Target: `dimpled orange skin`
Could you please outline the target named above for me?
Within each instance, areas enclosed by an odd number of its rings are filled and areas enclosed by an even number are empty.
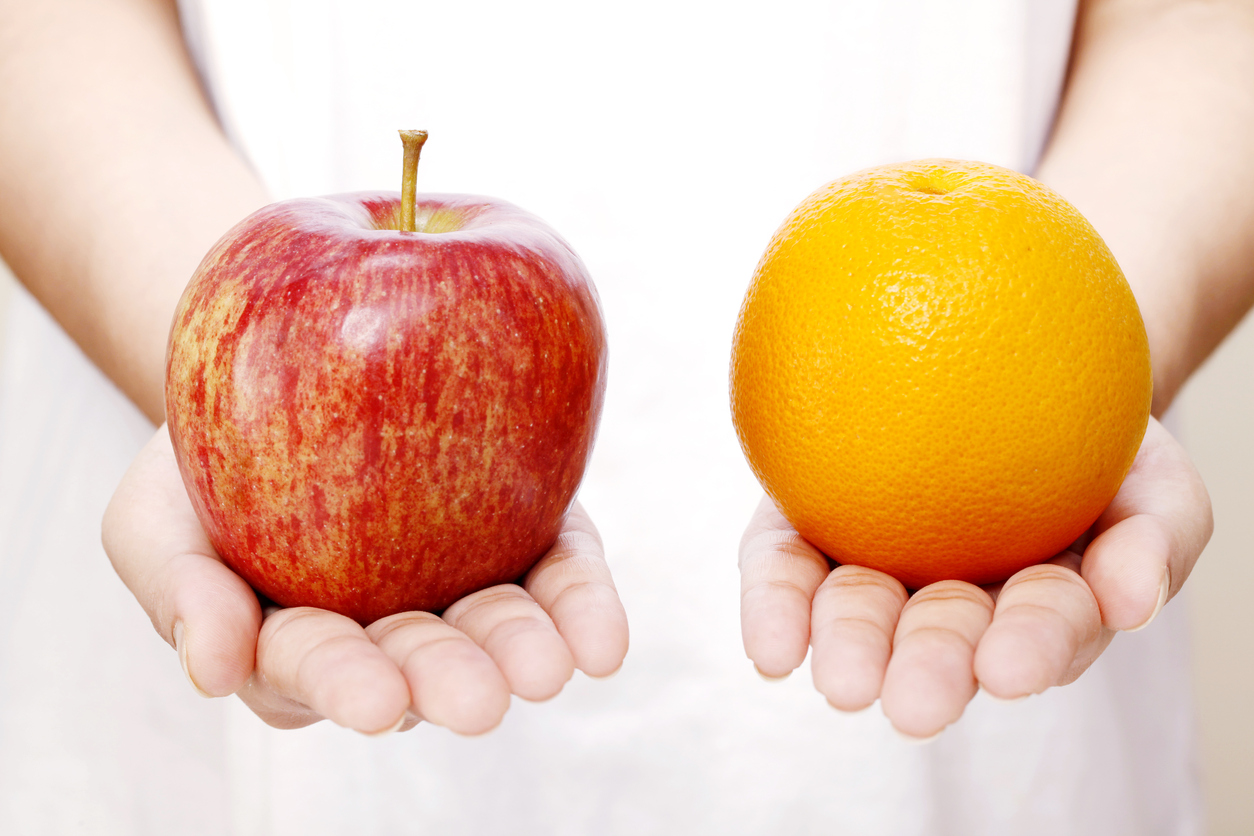
[[[1148,423],[1152,388],[1148,343],[1137,303],[1112,254],[1090,224],[1060,196],[1028,177],[993,165],[945,160],[926,160],[861,171],[820,188],[798,206],[769,242],[744,301],[734,336],[731,377],[732,417],[749,464],[767,492],[799,533],[837,562],[867,566],[891,574],[912,590],[946,578],[992,584],[1062,551],[1088,529],[1112,500],[1133,462]]]

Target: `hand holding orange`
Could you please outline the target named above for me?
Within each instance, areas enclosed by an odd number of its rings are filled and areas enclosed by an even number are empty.
[[[779,508],[800,534],[835,560],[883,570],[914,589],[945,578],[993,584],[1064,549],[1092,525],[1114,496],[1133,461],[1147,426],[1152,388],[1147,339],[1136,301],[1114,258],[1092,226],[1060,196],[1027,176],[983,163],[929,160],[865,170],[828,184],[804,200],[776,233],[757,267],[736,327],[731,368],[732,418],[751,467]]]

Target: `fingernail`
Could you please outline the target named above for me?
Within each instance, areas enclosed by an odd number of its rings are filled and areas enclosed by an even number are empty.
[[[399,731],[406,721],[408,716],[408,711],[401,715],[393,726],[374,732],[358,732],[367,737],[375,739],[385,737]]]
[[[920,737],[912,735],[902,731],[894,725],[891,727],[901,740],[912,745],[920,745],[927,744],[937,739],[943,732],[943,728],[931,736],[925,737]]]
[[[791,671],[787,672],[782,675],[776,676],[769,675],[765,673],[754,663],[754,670],[762,680],[771,683],[775,683],[782,682],[790,677]]]
[[[179,619],[175,622],[172,630],[175,647],[183,672],[196,693],[205,698],[213,698],[210,694],[205,691],[197,684],[190,671],[187,646],[183,622]]]
[[[1012,704],[1022,702],[1032,695],[1024,694],[1016,697],[1008,698],[999,696],[987,690],[982,685],[980,686],[987,698],[997,703],[1008,704]]]
[[[1144,629],[1152,623],[1164,607],[1169,595],[1171,582],[1169,565],[1164,570],[1157,602],[1153,611],[1147,619],[1139,625],[1126,630],[1123,632],[1136,632]]]

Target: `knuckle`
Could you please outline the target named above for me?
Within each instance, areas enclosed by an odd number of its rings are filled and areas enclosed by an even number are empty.
[[[938,582],[917,591],[911,596],[907,606],[912,608],[957,605],[964,605],[992,609],[993,603],[990,595],[978,587],[963,581],[946,580]]]

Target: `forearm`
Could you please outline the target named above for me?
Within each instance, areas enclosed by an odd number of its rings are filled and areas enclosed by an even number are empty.
[[[232,224],[266,201],[258,180],[228,144],[200,90],[180,37],[173,3],[160,0],[3,0],[0,4],[0,252],[16,274],[86,352],[154,421],[161,420],[164,351],[172,312],[185,283],[208,248]]]
[[[1188,377],[1241,318],[1254,300],[1254,89],[1254,4],[1247,2],[1144,2],[1140,0],[1102,0],[1082,4],[1071,72],[1056,128],[1037,176],[1063,193],[1091,220],[1116,255],[1138,297],[1149,336],[1154,369],[1154,412],[1161,415]]]

